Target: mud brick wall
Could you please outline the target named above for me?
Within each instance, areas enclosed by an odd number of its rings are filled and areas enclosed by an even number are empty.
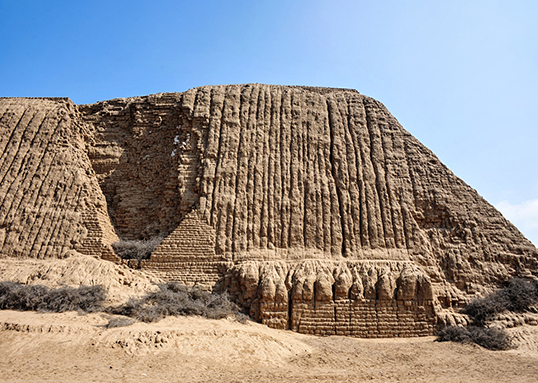
[[[212,291],[216,290],[222,282],[223,277],[230,266],[230,262],[214,262],[206,261],[188,262],[178,261],[152,262],[142,261],[142,267],[145,272],[153,275],[165,281],[176,281],[188,286],[195,286],[205,290]]]
[[[421,306],[417,302],[405,301],[381,301],[361,299],[354,300],[338,300],[334,302],[306,303],[294,303],[289,327],[293,330],[301,333],[319,335],[339,335],[354,336],[366,338],[389,337],[408,337],[433,335],[435,328],[436,320],[432,302],[424,302]]]
[[[224,257],[215,255],[215,231],[201,219],[197,211],[192,211],[186,215],[181,223],[152,253],[150,259],[141,261],[141,268],[165,280],[175,280],[189,286],[198,286],[210,289],[222,279],[230,264]]]
[[[384,261],[380,262],[368,261],[331,262],[316,260],[309,260],[293,264],[278,262],[247,262],[235,265],[228,275],[227,286],[234,299],[247,309],[252,317],[273,328],[290,329],[306,334],[327,335],[347,335],[363,337],[395,337],[424,336],[433,334],[437,321],[431,280],[424,272],[410,262]]]

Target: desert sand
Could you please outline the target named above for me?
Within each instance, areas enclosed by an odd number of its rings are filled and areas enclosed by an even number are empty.
[[[0,382],[261,382],[344,382],[377,381],[382,382],[536,382],[538,378],[538,354],[531,339],[538,333],[535,327],[521,327],[515,330],[528,342],[521,342],[518,349],[507,351],[489,351],[478,346],[436,342],[434,337],[410,338],[364,339],[336,336],[320,337],[273,329],[254,322],[240,323],[232,319],[212,320],[195,317],[170,317],[157,323],[135,323],[126,327],[106,328],[109,318],[107,314],[94,314],[80,315],[75,312],[58,314],[9,311],[0,311],[0,347],[3,356],[0,360]]]
[[[169,317],[157,323],[135,323],[125,327],[105,328],[112,316],[103,313],[81,314],[75,312],[57,313],[23,312],[4,310],[0,312],[0,382],[261,382],[340,382],[344,381],[411,382],[538,382],[538,326],[520,326],[509,330],[514,334],[518,348],[510,351],[490,351],[475,345],[435,342],[435,337],[365,339],[337,336],[320,337],[271,328],[252,321],[241,323],[233,319],[211,320],[198,317]],[[52,287],[65,285],[102,284],[109,290],[108,304],[117,304],[152,289],[158,281],[149,278],[141,272],[90,257],[80,256],[60,260],[0,259],[0,280],[9,280],[26,284],[44,284]]]

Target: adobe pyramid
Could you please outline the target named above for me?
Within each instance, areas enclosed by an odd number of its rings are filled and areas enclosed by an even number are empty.
[[[431,334],[436,326],[459,320],[456,310],[476,294],[513,276],[537,276],[538,257],[536,248],[487,201],[444,166],[436,156],[406,131],[382,104],[353,90],[248,84],[197,87],[188,91],[105,101],[89,105],[75,105],[67,99],[0,98],[0,255],[20,257],[62,257],[76,251],[120,262],[110,246],[117,238],[136,239],[163,236],[167,237],[149,259],[135,265],[162,278],[213,288],[223,288],[256,319],[269,325],[309,333],[367,336],[406,336]]]

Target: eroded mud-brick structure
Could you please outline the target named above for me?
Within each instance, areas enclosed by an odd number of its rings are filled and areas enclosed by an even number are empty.
[[[537,249],[493,207],[441,163],[438,158],[405,130],[382,104],[353,90],[251,84],[199,87],[183,93],[169,93],[99,102],[91,105],[75,105],[68,99],[0,98],[0,255],[14,257],[67,257],[75,251],[117,262],[128,262],[116,256],[110,244],[119,240],[165,238],[149,259],[127,263],[162,278],[215,289],[225,289],[255,319],[270,326],[315,334],[336,334],[372,337],[430,335],[437,325],[458,320],[450,312],[475,294],[514,275],[537,274]]]

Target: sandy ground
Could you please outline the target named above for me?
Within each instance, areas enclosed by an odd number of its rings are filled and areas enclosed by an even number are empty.
[[[534,382],[538,382],[538,326],[523,326],[512,330],[519,347],[515,350],[496,352],[486,350],[478,346],[435,342],[433,337],[398,339],[362,339],[333,336],[329,337],[308,336],[287,331],[274,330],[253,322],[241,323],[231,320],[211,320],[195,317],[168,318],[154,324],[136,323],[127,326],[106,329],[106,325],[111,317],[105,314],[78,315],[75,311],[61,314],[7,311],[0,312],[0,382],[246,382],[407,382]],[[52,287],[66,285],[73,286],[102,284],[109,292],[108,304],[116,304],[155,288],[156,280],[143,273],[107,262],[83,256],[76,256],[63,260],[0,260],[0,280],[9,280],[27,284],[44,284]]]
[[[306,336],[288,331],[274,330],[259,324],[250,322],[243,324],[230,320],[211,320],[195,317],[169,318],[155,324],[135,323],[128,326],[106,329],[110,316],[103,314],[78,315],[74,312],[60,314],[8,311],[0,311],[0,382],[269,382],[360,382],[365,381],[390,382],[538,382],[538,353],[530,339],[538,333],[538,329],[530,326],[519,330],[520,338],[526,340],[519,349],[499,352],[489,351],[477,346],[434,342],[434,337],[403,339],[360,339],[335,336],[327,337]]]

